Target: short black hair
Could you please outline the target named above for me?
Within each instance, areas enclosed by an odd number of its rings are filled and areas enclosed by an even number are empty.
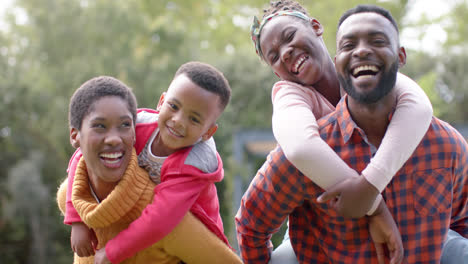
[[[182,74],[186,76],[194,83],[200,87],[215,94],[219,96],[221,102],[220,109],[223,111],[229,102],[231,95],[231,89],[229,84],[223,73],[218,70],[214,67],[208,64],[200,62],[192,61],[181,65],[175,74],[174,78]]]
[[[269,8],[263,10],[264,14],[263,13],[263,17],[276,13],[280,11],[297,11],[302,13],[309,17],[311,17],[310,16],[305,8],[301,6],[298,2],[291,0],[281,0],[279,1],[271,1],[270,4]]]
[[[381,7],[374,5],[357,5],[357,6],[353,8],[346,11],[341,17],[338,24],[338,29],[341,25],[349,16],[360,13],[365,13],[367,12],[379,14],[388,19],[394,27],[396,30],[398,34],[399,32],[398,26],[395,20],[389,11]]]
[[[136,121],[137,101],[130,87],[129,87],[117,79],[109,76],[99,76],[89,80],[84,83],[75,91],[70,100],[68,116],[69,118],[69,124],[70,128],[75,128],[81,131],[82,122],[85,117],[92,111],[92,107],[94,103],[104,97],[111,96],[116,96],[121,98],[127,102],[128,109],[132,114],[134,125]]]

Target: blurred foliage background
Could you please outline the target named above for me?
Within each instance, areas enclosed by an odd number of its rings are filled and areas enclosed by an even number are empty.
[[[270,129],[271,123],[270,87],[278,79],[256,55],[248,34],[253,15],[261,15],[269,0],[171,0],[13,0],[4,15],[0,32],[0,110],[0,247],[1,263],[70,263],[72,258],[69,242],[69,227],[64,225],[55,203],[55,194],[59,183],[65,179],[68,160],[73,151],[69,143],[67,120],[68,101],[73,92],[81,83],[97,75],[109,75],[117,77],[133,88],[141,107],[155,107],[160,94],[167,88],[177,68],[184,62],[198,60],[212,64],[224,72],[233,89],[233,99],[220,120],[220,128],[214,137],[225,164],[225,181],[217,186],[222,207],[221,211],[230,241],[235,243],[232,201],[234,174],[247,173],[251,178],[256,168],[248,171],[246,164],[237,164],[232,157],[232,139],[234,133],[248,129]],[[407,19],[410,2],[403,0],[369,1],[341,0],[302,1],[307,10],[322,23],[325,29],[324,37],[331,56],[334,56],[336,27],[339,16],[347,9],[363,2],[376,3],[390,9],[400,25],[400,30],[412,28],[422,40],[428,26],[441,22],[447,35],[446,41],[433,51],[407,49],[408,64],[401,70],[419,82],[432,101],[437,116],[456,125],[468,121],[468,90],[467,84],[468,46],[466,39],[468,27],[464,20],[468,15],[468,4],[464,1],[451,1],[454,8],[447,14],[434,18],[422,17],[416,20]],[[262,161],[255,161],[257,167]]]

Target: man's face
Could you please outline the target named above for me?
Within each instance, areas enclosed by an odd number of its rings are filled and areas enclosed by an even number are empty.
[[[323,32],[323,28],[317,20],[306,21],[292,16],[276,16],[263,27],[260,37],[260,45],[265,60],[271,67],[274,72],[282,79],[306,85],[313,85],[321,79],[325,68],[325,61],[329,59],[329,55],[321,37]]]
[[[220,104],[220,97],[216,94],[200,87],[183,74],[176,77],[172,82],[167,92],[161,96],[158,108],[160,112],[158,122],[160,132],[156,140],[158,147],[158,151],[154,151],[159,155],[168,155],[181,148],[195,144],[198,140],[208,140],[217,129],[216,121],[221,113]]]
[[[343,88],[351,97],[359,102],[369,104],[377,102],[391,91],[395,84],[396,76],[399,66],[405,63],[406,56],[403,48],[400,48],[398,42],[398,33],[389,20],[379,14],[368,12],[351,15],[345,20],[339,28],[337,34],[337,52],[335,58],[335,65],[340,83]]]

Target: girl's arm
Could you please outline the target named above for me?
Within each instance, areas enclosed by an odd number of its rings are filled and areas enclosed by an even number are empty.
[[[318,129],[314,113],[318,112],[320,118],[323,101],[318,93],[307,93],[306,87],[286,86],[274,90],[273,97],[274,114],[273,119],[273,131],[278,142],[283,149],[287,158],[303,173],[323,189],[327,189],[333,185],[356,176],[356,172],[347,166],[326,143],[322,141],[318,133]],[[429,100],[420,87],[414,81],[399,72],[396,85],[398,100],[396,110],[380,146],[376,154],[362,174],[366,180],[367,185],[371,184],[380,193],[410,156],[428,129],[432,116],[432,107]],[[351,214],[356,217],[360,214],[359,210],[364,208],[365,199],[361,197],[359,203],[353,202],[349,199],[343,199],[345,203],[352,206]],[[372,214],[382,198],[378,195],[368,213]],[[363,191],[356,187],[355,192]],[[348,188],[347,192],[352,192],[352,188]],[[356,208],[356,204],[361,204],[360,208]]]
[[[319,118],[326,114],[330,113],[334,108],[327,100],[316,91],[312,91],[308,88],[294,83],[281,81],[274,85],[272,96],[273,102],[273,113],[272,124],[273,132],[275,137],[289,161],[306,176],[323,189],[327,190],[332,186],[340,182],[351,179],[356,179],[361,180],[358,173],[352,169],[323,141],[319,135],[316,117]],[[361,195],[356,195],[361,198],[359,201],[347,199],[354,208],[345,208],[339,213],[345,216],[352,217],[357,217],[373,213],[383,198],[375,190],[372,195],[365,197]],[[355,192],[361,192],[360,189]]]
[[[385,188],[392,178],[408,159],[412,154],[426,133],[432,119],[433,110],[430,101],[418,84],[408,77],[398,72],[395,88],[397,93],[397,106],[380,146],[368,166],[362,171],[362,175],[380,192]]]

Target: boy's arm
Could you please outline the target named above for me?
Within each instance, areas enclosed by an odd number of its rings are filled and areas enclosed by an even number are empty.
[[[105,248],[108,259],[113,263],[119,263],[146,248],[159,241],[173,230],[192,206],[198,197],[201,191],[210,183],[194,175],[178,175],[171,177],[166,177],[162,176],[162,182],[156,186],[153,202],[144,209],[140,217],[130,224],[128,228],[122,231],[114,238],[107,243]]]
[[[94,245],[97,245],[97,240],[93,232],[82,222],[72,222],[71,241],[71,248],[78,256],[83,257],[94,255]],[[68,180],[65,180],[60,186],[57,192],[57,203],[62,214],[65,214],[66,210],[66,202],[68,190]]]
[[[347,180],[346,184],[351,183],[355,188],[347,187],[341,194],[341,204],[336,209],[341,215],[349,217],[362,217],[367,213],[372,215],[382,199],[381,195],[369,183],[365,186],[361,184],[364,179],[354,170],[349,167],[320,137],[318,131],[318,126],[314,112],[321,113],[327,112],[324,108],[328,104],[324,98],[304,92],[300,87],[289,85],[274,86],[273,105],[274,110],[272,124],[273,132],[277,141],[282,148],[288,160],[306,176],[323,189],[327,190],[336,184]],[[365,187],[370,195],[362,196]]]
[[[426,133],[432,119],[432,106],[427,96],[417,83],[401,73],[398,73],[395,87],[398,99],[397,106],[387,130],[379,148],[368,166],[362,171],[362,175],[380,192],[385,188],[392,178],[408,159],[412,154]]]
[[[64,223],[68,225],[72,225],[72,223],[77,222],[82,222],[81,218],[75,209],[71,201],[72,189],[74,179],[76,168],[82,156],[81,150],[78,148],[72,156],[69,162],[67,171],[68,173],[66,195],[66,200],[64,216]]]

